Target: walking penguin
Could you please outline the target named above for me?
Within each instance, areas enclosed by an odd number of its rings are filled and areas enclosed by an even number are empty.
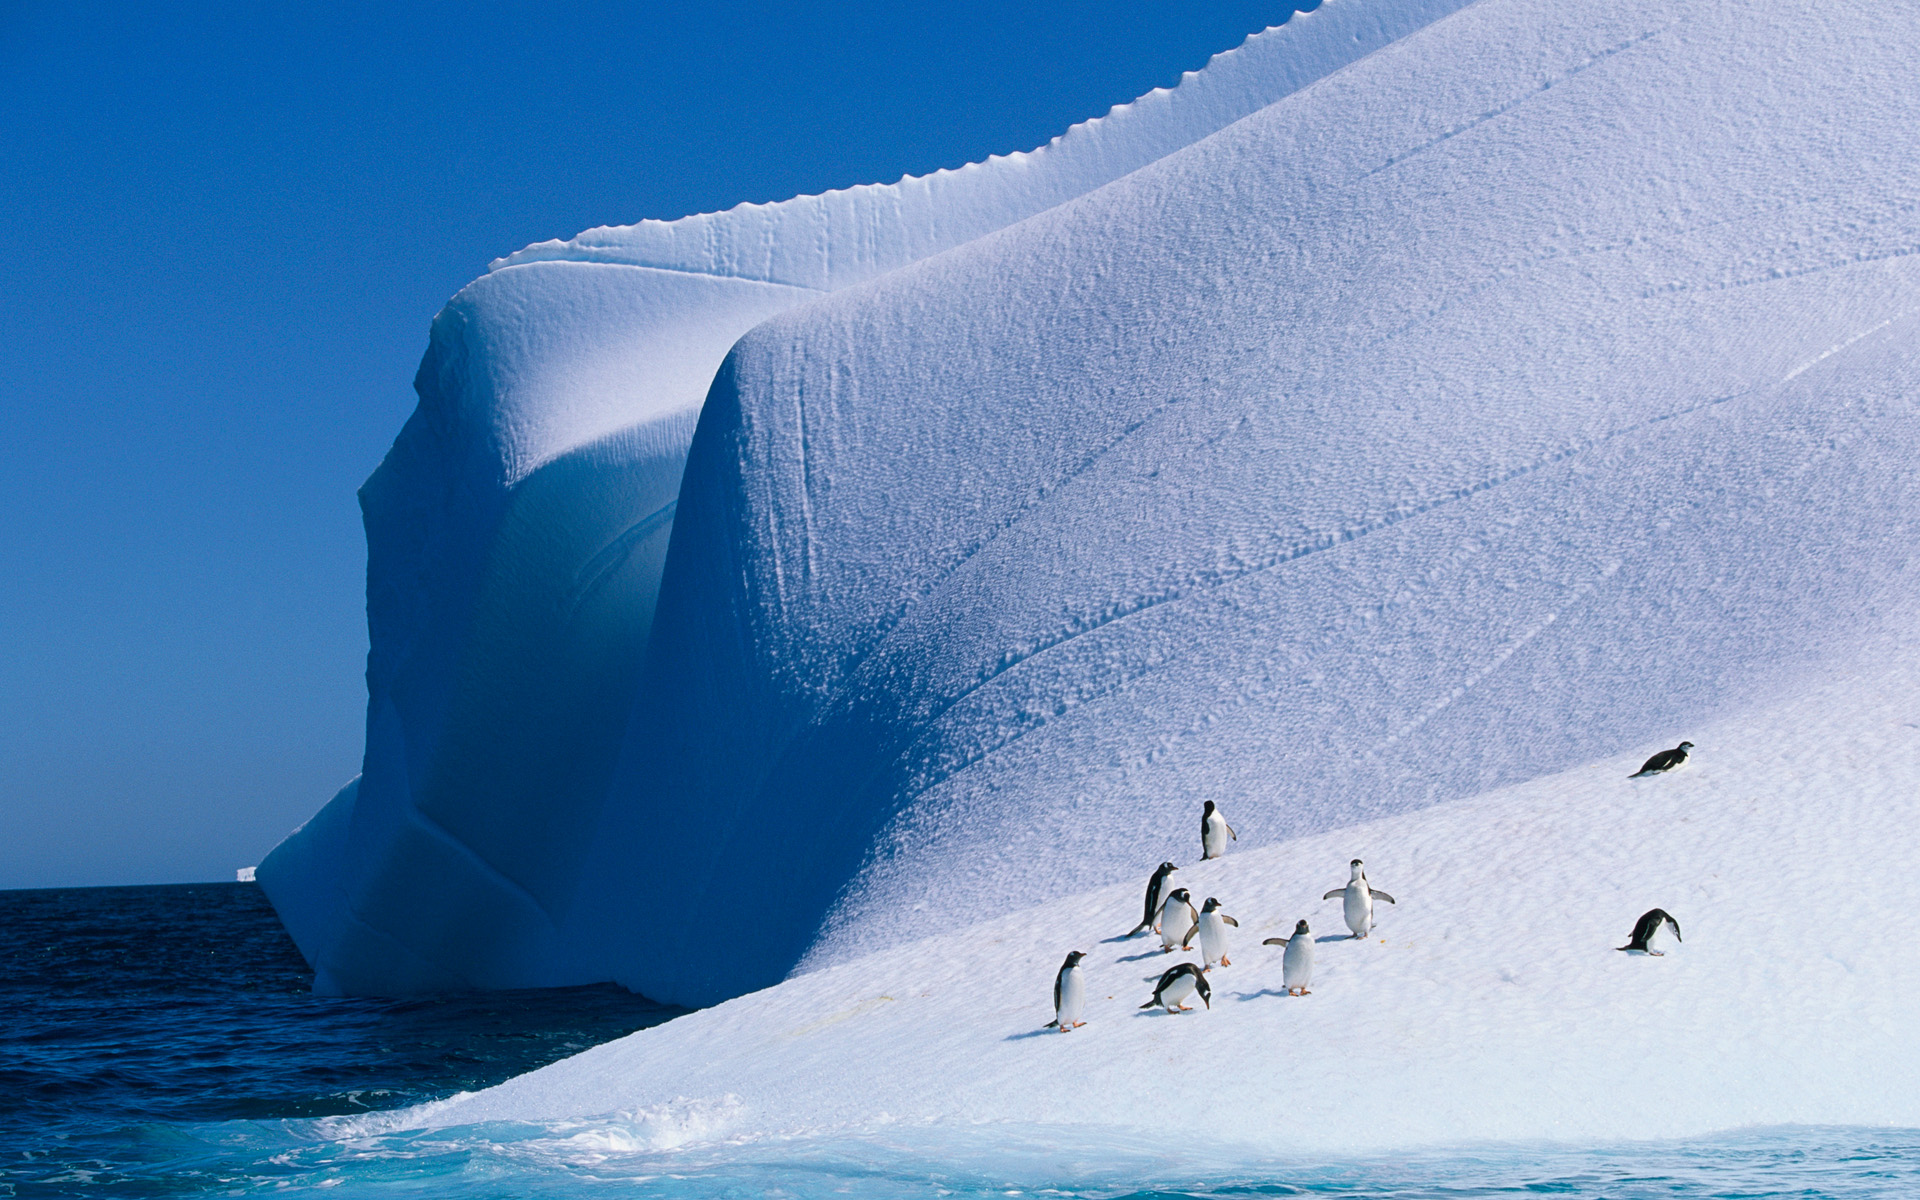
[[[1180,887],[1169,894],[1160,914],[1160,926],[1163,943],[1163,953],[1185,946],[1198,923],[1198,915],[1193,908],[1188,890]]]
[[[1279,945],[1285,947],[1283,959],[1283,982],[1290,996],[1302,996],[1308,994],[1313,969],[1314,945],[1306,919],[1300,919],[1291,938],[1267,938],[1264,945]]]
[[[1146,890],[1142,922],[1127,934],[1129,938],[1149,929],[1157,929],[1160,910],[1163,903],[1168,876],[1177,869],[1171,861],[1163,861],[1151,877]]]
[[[1046,1026],[1065,1032],[1084,1024],[1082,1017],[1085,1005],[1085,984],[1080,964],[1085,956],[1083,952],[1075,951],[1067,955],[1056,976],[1053,993],[1056,1018]]]
[[[1229,965],[1227,926],[1238,928],[1238,921],[1224,913],[1217,898],[1208,897],[1200,913],[1196,929],[1201,945],[1204,963],[1203,970],[1209,970],[1216,964],[1224,966]],[[1192,933],[1183,947],[1190,945]]]
[[[1356,858],[1350,862],[1351,877],[1348,885],[1327,892],[1322,900],[1342,895],[1345,921],[1355,939],[1364,939],[1371,930],[1373,921],[1373,901],[1377,899],[1392,903],[1397,903],[1391,895],[1371,887],[1366,877],[1362,861]]]
[[[1226,850],[1228,839],[1237,840],[1237,835],[1228,824],[1213,800],[1207,800],[1204,805],[1202,823],[1203,861],[1221,857]]]

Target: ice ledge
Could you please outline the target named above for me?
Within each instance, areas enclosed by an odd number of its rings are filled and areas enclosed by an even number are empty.
[[[724,212],[590,229],[569,240],[546,240],[494,261],[489,270],[545,260],[618,263],[830,290],[856,283],[1023,220],[1148,165],[1465,6],[1470,0],[1329,0],[1319,8],[1248,37],[1239,47],[1217,54],[1199,71],[1185,72],[1175,88],[1160,88],[1071,128],[1042,147],[883,184],[869,184],[771,203],[744,203]],[[832,253],[835,246],[859,245],[857,253]]]

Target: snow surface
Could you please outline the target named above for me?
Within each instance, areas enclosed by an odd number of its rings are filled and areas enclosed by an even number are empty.
[[[327,819],[303,826],[264,863],[261,879],[327,991],[405,991],[440,987],[557,984],[607,977],[605,962],[563,925],[638,679],[693,420],[721,359],[736,338],[767,316],[1016,222],[1143,166],[1457,8],[1465,0],[1333,0],[1319,12],[1257,35],[1182,81],[1071,130],[1045,147],[936,175],[678,220],[592,230],[569,242],[547,242],[500,260],[440,313],[416,384],[421,404],[362,493],[369,543],[369,717],[364,773]]]
[[[1903,742],[1859,743],[1850,726],[1912,696],[1905,681],[1848,696],[1845,673],[1916,617],[1912,463],[1920,453],[1919,11],[1906,6],[1479,0],[1090,191],[919,261],[861,280],[714,259],[760,277],[684,275],[761,309],[744,337],[691,318],[678,372],[654,373],[651,333],[685,313],[638,281],[681,274],[634,262],[531,261],[502,266],[443,312],[421,378],[422,407],[369,487],[370,698],[367,773],[259,871],[325,989],[372,990],[617,980],[660,1000],[703,1005],[788,983],[490,1093],[499,1113],[580,1112],[737,1095],[754,1129],[892,1115],[1112,1121],[1173,1056],[1269,1126],[1283,1101],[1327,1145],[1476,1136],[1642,1134],[1649,1102],[1670,1096],[1700,1128],[1756,1120],[1910,1120],[1899,915],[1837,933],[1855,983],[1760,970],[1805,941],[1786,917],[1839,894],[1902,894],[1856,864],[1896,849],[1915,781]],[[1195,844],[1202,800],[1220,800],[1241,841],[1181,882],[1219,888],[1249,938],[1282,931],[1357,852],[1406,909],[1384,912],[1376,1011],[1316,1007],[1319,1101],[1291,1091],[1291,1025],[1188,1046],[1143,1018],[1095,1017],[1157,1052],[1068,1063],[1098,1086],[1065,1101],[1036,1046],[961,1020],[1041,1003],[1064,950],[1129,927],[1146,871]],[[1795,752],[1775,705],[1809,698],[1823,743],[1878,750],[1837,792],[1761,790],[1764,772],[1708,776],[1713,734]],[[1606,947],[1657,902],[1707,948],[1630,966]],[[1699,743],[1700,772],[1613,800],[1600,786],[1683,736]],[[1497,882],[1533,876],[1562,888],[1531,925],[1486,895]],[[1449,928],[1477,949],[1512,945],[1519,986],[1431,946]],[[1295,1020],[1270,995],[1167,1021]],[[1746,789],[1675,813],[1671,798],[1713,777]],[[687,447],[700,365],[731,342]],[[1324,1001],[1357,966],[1326,946]],[[1413,1105],[1386,1117],[1365,1096],[1390,1087]],[[1005,995],[977,989],[1012,966],[1021,982]],[[821,1041],[777,1037],[836,1018]],[[1639,1045],[1677,1066],[1644,1075]]]
[[[659,999],[701,1005],[1036,902],[1130,880],[1196,837],[1201,802],[1219,799],[1247,849],[1462,798],[1666,739],[1794,688],[1858,641],[1916,617],[1912,463],[1920,453],[1919,91],[1920,9],[1844,3],[1786,13],[1771,5],[1484,0],[1113,184],[984,239],[770,319],[738,342],[710,392],[688,460],[645,676],[569,921],[620,982]],[[699,920],[635,919],[665,894]]]
[[[1692,764],[1667,776],[1626,780],[1660,741],[1474,798],[1199,863],[1191,850],[1174,877],[1198,898],[1215,895],[1240,919],[1232,965],[1212,971],[1213,1007],[1177,1015],[1138,1011],[1165,965],[1199,954],[1161,955],[1155,937],[1118,938],[1138,920],[1139,883],[1103,888],[809,974],[608,1044],[481,1093],[351,1123],[343,1131],[500,1122],[589,1121],[609,1150],[641,1150],[717,1140],[980,1122],[1114,1127],[1163,1145],[1166,1112],[1188,1115],[1196,1139],[1246,1143],[1272,1154],[1341,1153],[1490,1140],[1668,1138],[1757,1123],[1920,1124],[1920,875],[1920,638],[1863,649],[1838,679],[1771,706],[1686,730],[1698,744]],[[1334,888],[1356,854],[1396,901],[1366,942],[1347,940]],[[1088,1025],[1067,1035],[1047,1029],[1053,971],[1070,948],[1088,950]],[[1281,993],[1279,950],[1258,945],[1306,916],[1319,939],[1312,991],[1299,999]],[[1676,914],[1686,939],[1660,959],[1617,953],[1638,914],[1656,904]]]

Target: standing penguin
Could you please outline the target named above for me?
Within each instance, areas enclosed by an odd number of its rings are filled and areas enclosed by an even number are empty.
[[[1160,929],[1163,942],[1163,953],[1185,945],[1198,923],[1198,915],[1192,907],[1188,890],[1180,887],[1169,894],[1160,914]]]
[[[1074,951],[1067,955],[1056,976],[1053,993],[1056,1018],[1046,1027],[1054,1027],[1065,1033],[1085,1023],[1081,1018],[1084,1011],[1085,993],[1083,973],[1080,965],[1084,957],[1084,952]]]
[[[1688,753],[1695,745],[1689,741],[1682,741],[1677,747],[1657,753],[1648,759],[1639,771],[1628,778],[1638,778],[1668,772],[1685,764],[1688,759]]]
[[[1653,939],[1666,927],[1670,927],[1676,941],[1683,941],[1677,920],[1661,908],[1654,908],[1643,914],[1635,923],[1628,945],[1616,948],[1618,950],[1661,957],[1665,952],[1652,948]]]
[[[1200,968],[1191,963],[1180,963],[1168,969],[1159,979],[1152,998],[1139,1008],[1144,1009],[1161,1006],[1169,1013],[1191,1009],[1181,1002],[1196,991],[1210,1011],[1210,986]]]
[[[1350,862],[1351,877],[1347,886],[1329,891],[1322,900],[1342,895],[1345,921],[1355,939],[1364,939],[1371,930],[1373,918],[1373,901],[1377,899],[1392,903],[1397,903],[1391,895],[1372,888],[1366,878],[1362,861],[1356,858]]]
[[[1204,805],[1202,823],[1203,861],[1221,857],[1226,850],[1228,839],[1237,840],[1237,835],[1227,823],[1214,801],[1208,799]]]
[[[1168,876],[1177,869],[1171,861],[1163,861],[1151,877],[1146,890],[1142,922],[1126,935],[1130,937],[1157,927],[1159,914],[1163,901]]]
[[[1238,928],[1238,921],[1223,912],[1217,898],[1208,897],[1199,915],[1196,931],[1200,940],[1204,963],[1203,970],[1209,970],[1215,965],[1231,965],[1227,956],[1228,948],[1227,926]],[[1183,948],[1187,948],[1193,935],[1191,933]]]
[[[1291,938],[1268,938],[1262,944],[1284,946],[1283,967],[1283,982],[1290,996],[1302,996],[1308,993],[1313,967],[1314,947],[1307,920],[1300,919]]]

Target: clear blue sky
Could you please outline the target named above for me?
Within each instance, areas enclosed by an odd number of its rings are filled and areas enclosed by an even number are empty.
[[[411,380],[434,312],[493,257],[596,225],[671,217],[929,171],[1032,146],[1178,75],[1311,2],[834,4],[576,5],[566,8],[452,3],[152,6],[0,2],[0,435],[0,888],[217,879],[255,861],[358,771],[364,703],[364,547],[354,494],[412,408]]]

